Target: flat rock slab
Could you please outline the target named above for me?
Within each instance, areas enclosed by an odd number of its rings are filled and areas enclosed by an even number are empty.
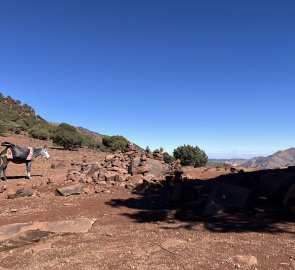
[[[81,194],[83,191],[83,185],[81,184],[72,184],[74,185],[70,185],[63,187],[61,187],[56,189],[58,195],[64,196],[77,195]]]
[[[0,227],[0,251],[6,250],[18,247],[37,242],[44,238],[47,238],[54,235],[60,235],[68,233],[86,233],[91,228],[95,221],[95,219],[77,218],[78,219],[61,221],[45,222],[21,223],[11,224]]]

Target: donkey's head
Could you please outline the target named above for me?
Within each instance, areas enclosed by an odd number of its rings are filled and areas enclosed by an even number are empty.
[[[46,145],[42,148],[41,149],[40,155],[41,154],[43,158],[49,159],[50,157],[50,156],[47,150],[47,146]]]

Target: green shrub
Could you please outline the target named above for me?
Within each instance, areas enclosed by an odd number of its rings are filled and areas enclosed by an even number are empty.
[[[82,144],[82,137],[78,132],[75,127],[65,123],[61,123],[55,130],[51,138],[55,144],[61,146],[65,149],[70,150],[78,149]]]
[[[181,165],[185,166],[190,165],[195,167],[199,167],[204,166],[207,164],[208,158],[205,152],[198,147],[194,147],[190,145],[184,145],[179,147],[174,150],[173,154],[176,159],[180,159],[181,163]]]
[[[32,128],[29,131],[29,135],[34,138],[37,139],[43,140],[47,140],[51,137],[51,133],[49,129],[46,127],[38,126],[36,126]]]
[[[110,150],[108,151],[114,152],[119,150],[120,151],[124,151],[126,148],[128,141],[127,139],[122,136],[118,136],[119,135],[115,136],[105,137],[102,139],[102,144],[108,149]]]
[[[229,170],[232,166],[233,165],[221,162],[208,162],[207,165],[208,168],[212,168],[221,169]]]
[[[98,149],[100,144],[102,143],[96,140],[92,137],[88,135],[81,134],[80,137],[81,135],[82,141],[82,146],[92,149]]]
[[[175,158],[168,153],[166,152],[163,153],[164,162],[168,164],[172,163],[174,160],[175,162]]]
[[[96,150],[97,149],[102,152],[107,152],[107,153],[112,151],[110,150],[111,149],[102,144],[102,142],[98,142],[96,146]]]
[[[9,131],[8,124],[4,122],[0,122],[0,135],[2,136],[7,135],[5,134]]]

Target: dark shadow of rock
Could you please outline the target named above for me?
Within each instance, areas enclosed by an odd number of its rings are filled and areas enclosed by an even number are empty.
[[[23,175],[25,176],[7,176],[7,180],[14,180],[23,179],[30,180],[26,177],[28,176]],[[31,175],[31,177],[42,177],[43,175],[38,174],[35,174]],[[1,178],[3,182],[5,182],[3,177]]]
[[[165,181],[158,184],[150,184],[148,188],[142,184],[136,187],[134,193],[138,195],[125,200],[119,199],[114,199],[106,203],[114,207],[120,207],[122,206],[138,210],[134,213],[127,213],[123,214],[136,222],[150,222],[161,221],[172,222],[181,221],[186,223],[185,228],[190,229],[199,224],[202,224],[206,230],[217,232],[262,232],[273,233],[286,232],[295,234],[291,230],[290,223],[294,223],[295,219],[283,205],[284,198],[289,189],[295,184],[295,173],[285,169],[283,170],[267,170],[254,172],[223,175],[206,181],[202,180],[192,180],[188,179],[180,180],[176,180],[170,177]]]

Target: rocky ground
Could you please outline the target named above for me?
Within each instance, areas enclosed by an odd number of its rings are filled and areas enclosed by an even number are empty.
[[[25,166],[10,164],[7,170],[8,181],[0,183],[0,206],[0,269],[162,269],[295,269],[295,222],[278,219],[269,221],[259,210],[252,219],[241,215],[220,215],[216,217],[197,219],[183,218],[179,219],[171,218],[174,210],[164,210],[158,206],[158,198],[152,194],[148,197],[132,193],[130,189],[117,185],[107,186],[99,192],[69,196],[56,196],[56,188],[63,187],[72,163],[80,163],[86,154],[88,163],[105,161],[105,154],[83,149],[76,151],[64,151],[48,142],[49,151],[51,158],[47,163],[41,158],[36,159],[32,166],[32,180],[25,179]],[[187,168],[185,173],[194,178],[207,179],[229,172],[223,171]],[[0,141],[9,141],[24,146],[42,146],[44,142],[28,138],[22,135],[15,135],[10,137],[1,137]],[[7,199],[10,195],[16,194],[17,189],[27,193],[22,197]]]

